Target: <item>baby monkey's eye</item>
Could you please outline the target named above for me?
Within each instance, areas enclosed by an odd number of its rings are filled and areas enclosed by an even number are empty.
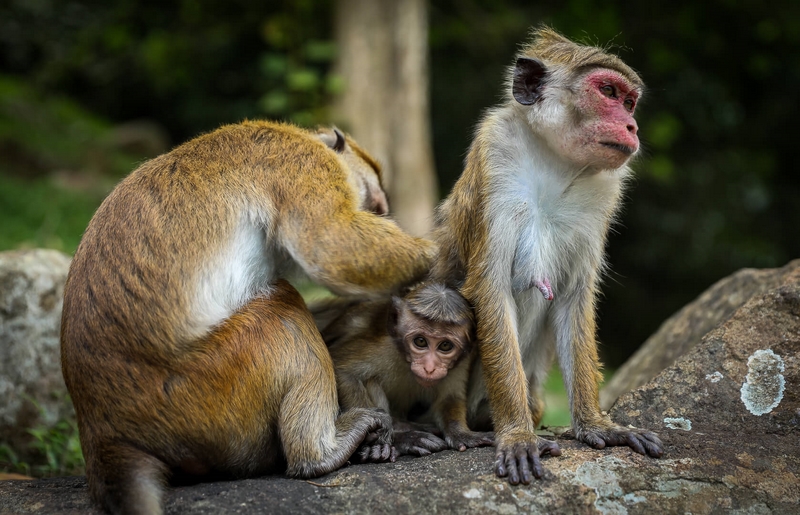
[[[448,352],[452,350],[453,348],[453,343],[449,341],[444,341],[439,344],[438,349],[443,352]]]
[[[414,338],[413,342],[416,347],[423,348],[427,348],[428,344],[427,340],[424,337],[418,336]]]

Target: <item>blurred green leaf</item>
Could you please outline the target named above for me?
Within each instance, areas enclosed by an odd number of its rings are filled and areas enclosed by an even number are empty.
[[[287,77],[287,84],[290,90],[299,91],[309,91],[315,88],[319,82],[319,76],[314,70],[308,69],[302,69],[298,70],[290,71]]]
[[[273,115],[280,115],[286,113],[289,107],[289,97],[284,91],[273,91],[263,96],[260,104],[264,112]]]
[[[664,150],[669,149],[680,136],[682,128],[681,123],[673,114],[661,111],[649,120],[644,132],[646,134],[647,140],[651,145],[659,149]]]

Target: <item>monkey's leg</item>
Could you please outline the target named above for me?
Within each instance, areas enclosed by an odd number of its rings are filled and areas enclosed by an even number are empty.
[[[309,311],[303,306],[303,315],[282,322],[291,335],[303,335],[295,340],[301,347],[291,365],[294,370],[286,371],[291,383],[281,402],[279,420],[281,440],[287,461],[287,475],[299,477],[316,477],[342,467],[371,432],[378,440],[391,441],[391,418],[389,414],[378,410],[355,407],[347,410],[337,416],[339,408],[333,362]],[[291,288],[299,298],[299,293],[286,283],[281,280],[281,288]]]
[[[595,322],[591,288],[577,288],[575,293],[556,305],[555,320],[558,357],[570,403],[572,418],[572,427],[576,438],[597,449],[601,449],[607,446],[627,445],[638,453],[658,457],[663,453],[662,443],[655,433],[635,428],[627,428],[616,424],[600,410],[598,386],[602,379],[595,337]]]
[[[374,380],[362,381],[342,371],[337,379],[338,383],[339,400],[342,407],[348,409],[356,408],[375,409],[389,413],[389,402],[379,382]],[[397,450],[392,446],[393,436],[393,424],[384,425],[380,434],[374,434],[365,439],[353,456],[354,460],[362,463],[371,462],[380,462],[389,461],[394,462],[397,456]]]
[[[432,408],[437,412],[436,417],[444,432],[445,440],[450,448],[460,451],[464,451],[469,448],[494,445],[494,432],[479,432],[471,431],[467,424],[466,415],[466,401],[463,396],[450,395]]]

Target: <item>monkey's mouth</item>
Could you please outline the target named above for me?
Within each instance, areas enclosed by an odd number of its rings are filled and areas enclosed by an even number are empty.
[[[632,147],[618,143],[604,142],[600,142],[600,144],[606,147],[619,151],[627,156],[631,156],[635,153],[635,149]]]
[[[417,383],[421,386],[425,388],[430,388],[436,385],[439,381],[437,380],[430,380],[424,379],[418,376],[415,376]]]

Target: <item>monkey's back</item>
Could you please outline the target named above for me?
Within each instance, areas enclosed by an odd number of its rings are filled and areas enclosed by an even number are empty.
[[[142,350],[151,358],[161,352],[171,353],[177,346],[202,335],[254,295],[264,291],[290,262],[279,238],[276,213],[293,208],[286,196],[294,181],[329,183],[332,177],[307,177],[311,174],[338,174],[344,184],[343,172],[322,143],[295,127],[264,122],[252,122],[224,127],[190,141],[140,166],[117,186],[100,207],[87,228],[73,260],[65,293],[63,340],[69,354],[71,341],[82,340],[87,345],[136,352]],[[276,160],[273,155],[296,155],[294,160]],[[130,336],[108,339],[115,332]],[[325,166],[311,166],[311,162],[323,162]]]

